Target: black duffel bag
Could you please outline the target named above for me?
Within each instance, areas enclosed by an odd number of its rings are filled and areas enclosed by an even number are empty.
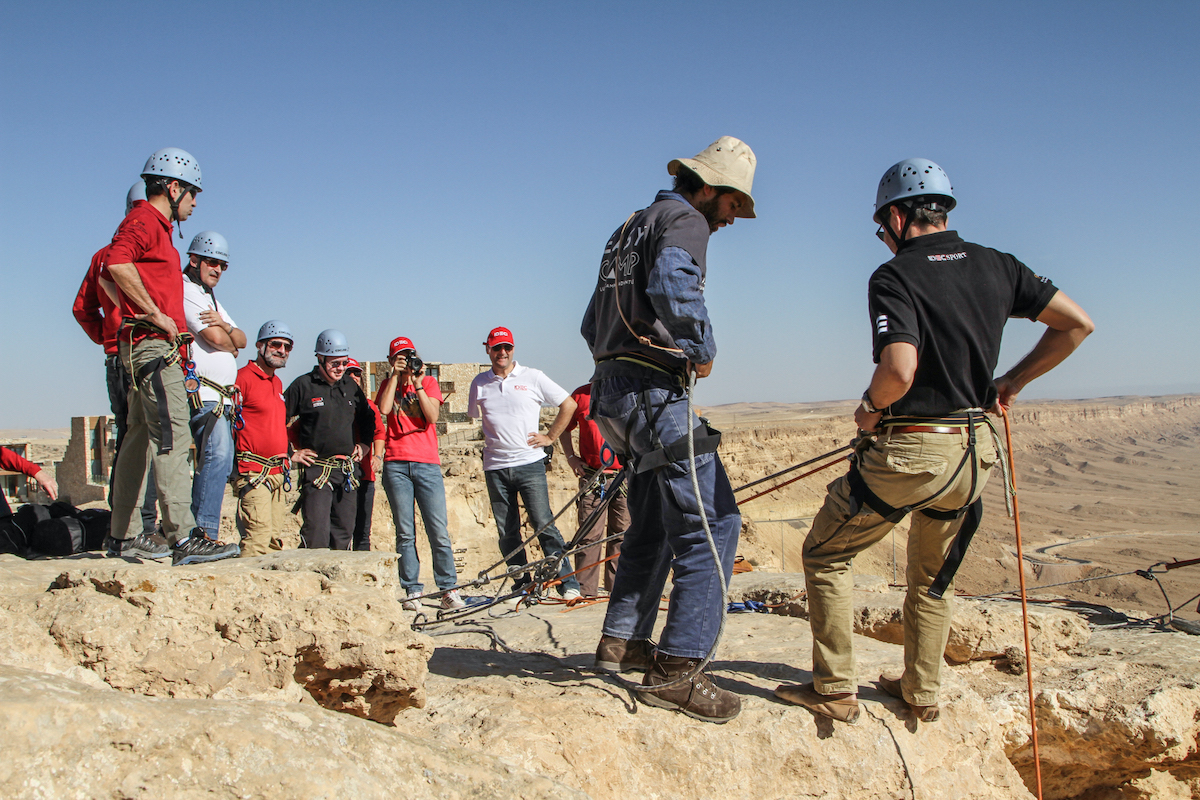
[[[61,517],[44,520],[37,524],[31,538],[31,548],[35,553],[51,556],[67,556],[83,552],[85,548],[85,529],[83,523],[75,517],[67,515]]]

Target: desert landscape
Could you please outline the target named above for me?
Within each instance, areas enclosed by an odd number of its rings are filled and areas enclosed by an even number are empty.
[[[1200,396],[1022,402],[1011,417],[1029,599],[1033,665],[1024,663],[1015,536],[998,474],[985,492],[985,518],[959,575],[941,721],[918,726],[873,680],[898,665],[906,524],[857,561],[856,632],[864,719],[855,727],[831,722],[773,698],[776,683],[810,680],[811,656],[800,556],[805,531],[842,463],[743,505],[742,555],[754,567],[731,583],[731,599],[766,602],[771,613],[731,614],[713,669],[718,682],[743,695],[743,714],[725,726],[710,725],[637,703],[627,685],[589,669],[605,605],[544,604],[517,612],[484,611],[455,624],[439,623],[431,601],[419,632],[400,604],[390,514],[382,490],[377,494],[372,553],[298,551],[178,569],[87,554],[61,559],[0,558],[0,718],[13,766],[0,781],[4,797],[654,797],[1028,798],[1034,782],[1025,670],[1033,668],[1045,798],[1200,798],[1200,640],[1197,636],[1200,566],[1166,568],[1200,556]],[[853,436],[852,402],[817,404],[744,403],[702,410],[724,434],[721,453],[735,487],[843,446]],[[463,581],[499,559],[476,442],[443,446],[450,524]],[[0,440],[29,442],[33,460],[54,460],[65,446],[65,431],[5,431]],[[565,506],[577,485],[558,455],[551,470],[551,505]],[[463,592],[482,597],[500,589],[489,583]],[[576,525],[569,509],[559,523],[568,538]],[[222,538],[235,535],[227,517]]]

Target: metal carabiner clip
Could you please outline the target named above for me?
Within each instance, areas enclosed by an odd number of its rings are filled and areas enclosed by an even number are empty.
[[[200,382],[196,372],[196,367],[195,362],[189,359],[183,360],[184,374],[184,384],[186,391],[190,394],[196,393],[200,387]]]

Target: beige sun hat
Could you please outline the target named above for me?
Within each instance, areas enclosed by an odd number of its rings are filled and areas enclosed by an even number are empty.
[[[668,163],[668,174],[675,176],[681,164],[696,173],[707,185],[718,187],[729,187],[741,193],[747,199],[735,216],[743,218],[756,218],[751,190],[756,166],[756,158],[751,148],[739,139],[729,136],[723,136],[693,158],[674,159]]]

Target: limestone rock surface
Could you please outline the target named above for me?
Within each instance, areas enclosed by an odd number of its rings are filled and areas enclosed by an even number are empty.
[[[395,722],[402,731],[494,754],[513,764],[587,791],[592,798],[795,797],[920,798],[1018,798],[1030,796],[1003,751],[1004,737],[979,696],[949,670],[946,679],[946,709],[937,725],[917,725],[900,702],[880,692],[871,682],[881,672],[898,668],[899,648],[860,637],[857,643],[865,712],[857,726],[836,723],[775,699],[772,691],[778,683],[811,681],[809,628],[805,621],[776,614],[731,615],[714,672],[718,683],[742,695],[743,709],[738,719],[719,726],[638,703],[628,687],[590,670],[604,606],[562,612],[563,606],[541,606],[499,619],[479,618],[473,629],[441,637],[429,670],[427,706],[403,710]],[[491,630],[511,652],[491,649],[492,639],[481,630]]]
[[[387,723],[404,707],[424,704],[425,665],[433,650],[429,639],[411,631],[409,621],[383,579],[368,580],[352,562],[374,557],[379,575],[388,574],[384,557],[365,553],[344,561],[338,556],[306,556],[331,562],[322,571],[290,564],[294,569],[277,568],[288,559],[239,559],[181,568],[111,559],[89,559],[29,562],[44,570],[59,572],[43,591],[0,595],[4,615],[32,622],[8,627],[10,637],[37,643],[19,665],[36,668],[38,657],[62,674],[33,628],[46,632],[68,663],[88,669],[113,688],[136,694],[182,698],[241,697],[297,701],[306,695],[328,708]],[[335,572],[337,581],[322,572]]]
[[[1200,645],[1197,638],[1176,631],[1100,630],[1070,661],[1033,665],[1044,793],[1047,798],[1072,798],[1128,783],[1129,797],[1138,797],[1138,785],[1165,786],[1175,783],[1200,787]],[[1009,757],[1029,782],[1034,771],[1025,679],[991,672],[970,679],[986,695],[994,716],[1004,729]]]
[[[109,690],[100,690],[57,676],[0,665],[0,733],[5,743],[5,769],[0,772],[0,796],[13,799],[70,798],[330,798],[556,798],[585,797],[582,793],[511,766],[490,755],[409,736],[390,728],[309,705],[240,700],[179,700],[133,696]]]

